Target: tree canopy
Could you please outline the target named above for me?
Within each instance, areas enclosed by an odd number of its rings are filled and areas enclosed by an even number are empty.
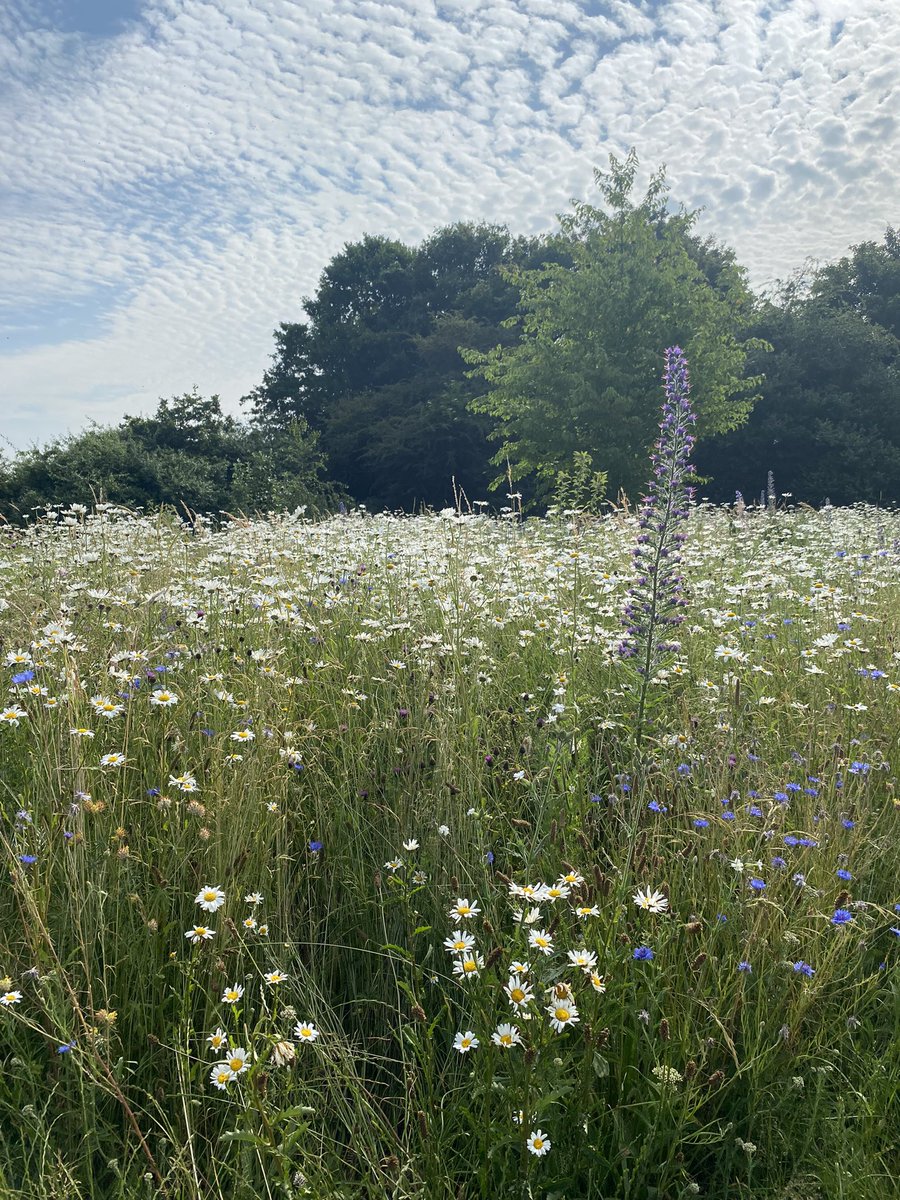
[[[501,467],[508,463],[513,479],[533,479],[538,495],[548,495],[560,473],[570,470],[575,453],[588,453],[614,486],[635,493],[646,481],[646,455],[657,433],[662,357],[666,345],[681,344],[688,357],[698,415],[698,438],[736,428],[747,419],[758,380],[745,375],[752,298],[745,274],[730,253],[693,236],[696,213],[670,210],[664,170],[656,172],[643,199],[632,201],[638,159],[633,152],[623,161],[610,158],[610,172],[595,174],[604,207],[576,202],[573,212],[560,219],[561,230],[554,243],[561,261],[511,273],[520,294],[517,341],[484,352],[468,351],[463,355],[488,387],[471,405],[494,420],[493,438],[501,443],[493,461]]]

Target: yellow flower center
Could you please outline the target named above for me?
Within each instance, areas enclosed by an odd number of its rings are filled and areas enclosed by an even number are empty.
[[[571,1015],[569,1010],[559,1006],[555,1011],[555,1016],[558,1021],[563,1022],[568,1021]]]

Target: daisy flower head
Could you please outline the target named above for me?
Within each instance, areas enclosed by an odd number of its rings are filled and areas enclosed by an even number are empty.
[[[230,735],[230,740],[238,742],[249,742],[255,739],[255,735],[250,729],[243,729],[232,732]]]
[[[508,998],[511,1005],[517,1012],[527,1006],[534,998],[534,993],[529,984],[519,975],[511,975],[503,989]]]
[[[195,899],[195,903],[201,907],[203,911],[214,913],[225,904],[225,893],[220,887],[212,885],[203,885]]]
[[[588,976],[593,990],[599,994],[603,994],[606,990],[606,984],[604,978],[595,971],[589,971]]]
[[[203,925],[196,925],[184,933],[185,938],[191,941],[195,945],[203,941],[211,940],[216,931]]]
[[[526,1143],[528,1150],[534,1155],[538,1157],[542,1157],[549,1153],[552,1143],[542,1130],[539,1129],[532,1132],[529,1136]]]
[[[569,1026],[579,1022],[580,1018],[577,1008],[572,1000],[556,1000],[547,1007],[546,1011],[550,1019],[550,1023],[555,1032],[562,1033]]]
[[[571,889],[566,883],[558,883],[551,885],[546,885],[543,889],[541,900],[552,903],[560,899],[565,899],[569,897],[571,893]]]
[[[19,725],[21,719],[27,718],[28,713],[17,705],[13,705],[0,711],[0,722],[16,727]]]
[[[402,859],[391,859],[384,863],[384,868],[394,873],[401,869],[404,865]]]
[[[100,760],[100,765],[110,767],[120,767],[126,764],[126,757],[124,753],[120,752],[112,752],[102,756]]]
[[[408,852],[413,852],[419,849],[419,843],[417,839],[412,838],[403,842],[402,845],[403,849]]]
[[[214,1032],[207,1036],[206,1041],[210,1048],[214,1051],[218,1052],[227,1046],[227,1036],[224,1030],[217,1028]]]
[[[468,954],[456,960],[453,965],[453,974],[463,979],[477,978],[484,965],[485,960],[481,954]]]
[[[264,975],[264,980],[267,985],[271,987],[279,984],[283,982],[288,978],[286,974],[277,969]]]
[[[22,994],[19,990],[9,990],[0,995],[0,1005],[9,1008],[21,1002]]]
[[[196,792],[198,789],[196,778],[190,773],[186,773],[176,776],[170,775],[169,780],[169,786],[174,787],[185,793]]]
[[[453,1048],[461,1054],[467,1053],[471,1050],[478,1048],[480,1044],[479,1040],[471,1030],[463,1032],[457,1032],[454,1039]]]
[[[236,1047],[229,1050],[226,1059],[227,1064],[232,1073],[235,1077],[243,1073],[249,1069],[250,1063],[250,1056],[248,1051],[242,1047]]]
[[[165,689],[155,689],[151,695],[150,700],[151,705],[166,707],[176,705],[179,701],[179,697],[174,693]]]
[[[544,929],[532,930],[528,939],[529,945],[544,955],[549,956],[553,951],[553,942],[548,932]]]
[[[256,906],[260,905],[263,901],[263,895],[257,891],[244,896],[244,902],[251,905]]]
[[[224,1091],[235,1076],[227,1062],[219,1062],[212,1069],[209,1077],[212,1084],[219,1089]]]
[[[236,982],[230,986],[224,989],[222,996],[222,1002],[228,1004],[238,1004],[244,993],[244,987]]]
[[[588,906],[580,906],[575,909],[575,913],[579,920],[585,920],[589,918],[599,916],[599,909],[597,905],[592,905]]]
[[[585,882],[584,877],[578,872],[573,870],[561,875],[557,881],[557,885],[567,885],[570,887],[579,887]]]
[[[509,966],[509,974],[521,976],[529,973],[531,969],[530,963],[523,960],[514,960]]]
[[[597,954],[584,948],[583,948],[578,950],[572,950],[568,951],[567,956],[570,962],[575,966],[579,967],[587,973],[591,971],[595,966],[597,961]]]
[[[319,1032],[313,1024],[309,1022],[298,1022],[294,1029],[294,1036],[300,1043],[312,1043],[320,1036]]]
[[[522,1041],[520,1032],[517,1026],[507,1023],[500,1023],[491,1035],[491,1039],[494,1044],[501,1048],[509,1050],[514,1046],[521,1045]]]
[[[662,914],[668,909],[669,901],[661,892],[646,888],[637,890],[633,897],[634,904],[640,909],[655,914]]]
[[[444,947],[449,953],[459,955],[465,955],[473,948],[475,940],[473,935],[466,933],[460,929],[456,929],[443,943]]]
[[[451,908],[449,914],[450,920],[466,920],[475,917],[481,913],[481,909],[476,901],[471,901],[466,898],[458,898],[456,902]]]

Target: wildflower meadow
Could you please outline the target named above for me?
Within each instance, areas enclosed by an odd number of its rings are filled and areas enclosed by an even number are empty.
[[[670,357],[663,425],[648,502],[594,519],[572,510],[526,519],[516,503],[491,516],[478,505],[415,518],[352,512],[315,521],[300,514],[189,523],[103,505],[46,511],[23,529],[3,528],[0,553],[2,880],[0,891],[0,1196],[32,1200],[171,1198],[674,1200],[678,1197],[889,1200],[900,1180],[900,814],[896,785],[900,707],[900,514],[869,507],[794,508],[789,498],[715,508],[685,490],[690,418],[678,356]]]

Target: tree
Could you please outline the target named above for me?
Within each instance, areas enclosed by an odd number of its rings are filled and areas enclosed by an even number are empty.
[[[484,493],[490,474],[489,419],[470,410],[469,403],[479,389],[469,378],[459,346],[485,350],[516,336],[500,323],[514,312],[519,294],[505,269],[512,265],[532,265],[543,258],[545,243],[540,239],[513,238],[503,226],[460,223],[437,231],[416,249],[376,236],[344,247],[323,272],[315,296],[304,300],[305,321],[276,330],[276,354],[260,385],[247,398],[257,428],[279,427],[301,416],[319,433],[331,476],[342,480],[357,499],[375,507],[443,506],[452,500],[454,480],[473,496]]]
[[[883,248],[869,242],[853,248],[849,256],[782,285],[776,295],[760,308],[755,332],[772,345],[761,395],[747,424],[738,431],[710,442],[697,453],[698,471],[713,478],[704,490],[716,499],[732,499],[737,489],[749,499],[758,496],[772,470],[777,492],[789,492],[795,501],[820,504],[827,498],[836,503],[900,501],[900,343],[896,320],[900,305],[900,258],[896,235],[889,229]]]
[[[665,346],[680,344],[688,356],[698,417],[698,438],[735,428],[744,422],[752,406],[751,390],[759,381],[744,377],[752,299],[744,272],[731,253],[692,235],[697,213],[669,210],[664,169],[654,174],[645,197],[636,205],[631,199],[638,162],[633,150],[623,162],[611,156],[609,173],[594,173],[605,207],[576,202],[573,213],[562,217],[556,245],[562,261],[512,274],[521,296],[517,321],[521,336],[515,344],[463,355],[489,388],[471,406],[494,419],[493,437],[502,444],[492,460],[501,467],[508,463],[514,480],[532,479],[539,499],[549,496],[560,473],[571,471],[576,453],[587,452],[614,487],[634,493],[645,483],[647,453],[657,433],[661,371]]]

